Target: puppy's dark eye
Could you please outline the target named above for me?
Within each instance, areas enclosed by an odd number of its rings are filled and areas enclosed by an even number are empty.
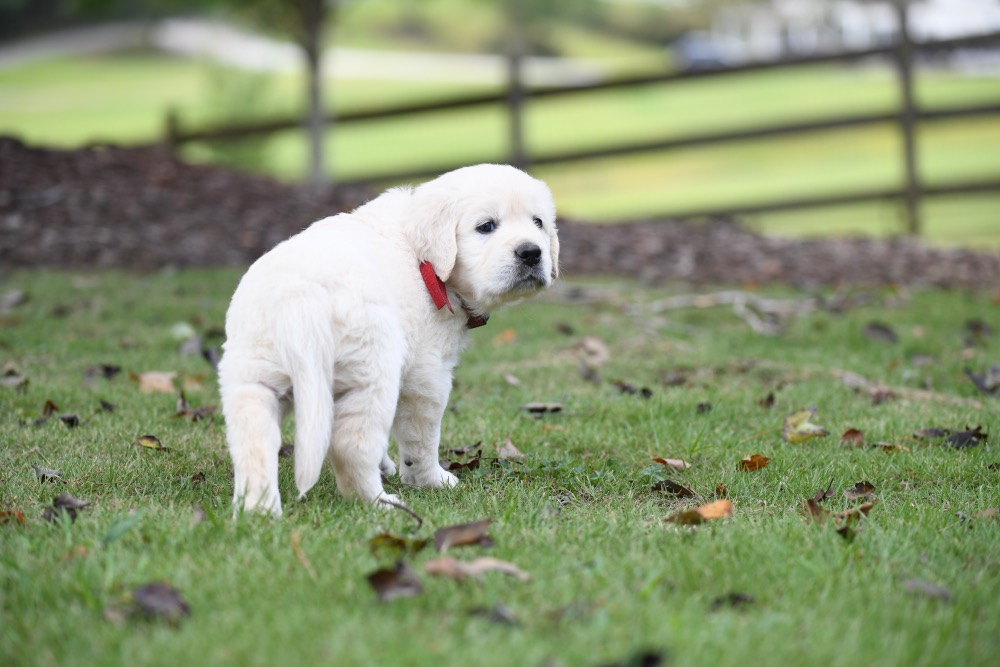
[[[495,220],[490,219],[480,224],[476,227],[476,231],[482,234],[488,234],[494,231],[497,226]]]
[[[535,224],[539,229],[543,229],[543,221],[537,216],[533,218],[534,225]]]

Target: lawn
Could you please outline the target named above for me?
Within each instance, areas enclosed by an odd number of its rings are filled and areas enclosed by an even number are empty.
[[[181,385],[189,411],[218,405],[214,373],[191,336],[214,348],[238,270],[143,273],[18,271],[4,276],[0,296],[20,289],[28,298],[0,313],[0,442],[0,592],[0,663],[22,666],[256,664],[623,665],[643,652],[663,656],[673,665],[993,665],[1000,646],[1000,539],[996,396],[983,395],[963,371],[982,372],[1000,358],[1000,312],[996,294],[878,289],[826,293],[828,306],[789,320],[778,336],[758,336],[728,308],[657,309],[661,299],[689,288],[641,289],[629,282],[567,280],[542,298],[496,313],[486,328],[474,330],[443,425],[443,449],[483,446],[478,468],[458,470],[461,486],[447,491],[417,490],[388,481],[422,519],[341,500],[328,474],[304,501],[293,500],[291,459],[281,459],[285,518],[230,517],[231,474],[221,417],[175,416]],[[489,518],[493,546],[455,546],[444,554],[466,562],[486,555],[517,565],[531,580],[488,571],[480,581],[431,577],[424,566],[442,556],[431,547],[403,557],[423,583],[420,595],[380,602],[366,577],[397,558],[369,547],[379,533],[429,539],[438,528]],[[167,582],[187,601],[190,616],[146,619],[137,610],[132,591],[156,580]],[[828,435],[793,444],[781,437],[785,416],[809,405]],[[819,507],[832,514],[874,503],[843,537],[834,518],[812,521],[802,511],[807,499],[829,488]],[[690,527],[666,520],[679,512],[721,499],[732,502],[732,515]],[[61,492],[89,502],[74,520],[44,521],[42,513]],[[958,443],[914,433],[931,426],[960,431],[979,426],[993,438]],[[138,379],[151,370],[176,372],[177,389],[143,394]],[[521,407],[531,402],[559,403],[563,409],[536,418]],[[801,301],[815,295],[775,287],[761,296]],[[755,453],[771,459],[761,470],[741,471],[741,460]],[[682,498],[654,485],[667,478],[695,494]],[[499,459],[498,448],[508,437],[525,458]],[[62,480],[39,482],[32,465],[58,470]],[[157,436],[164,450],[133,444],[145,434]],[[654,456],[688,462],[683,472],[653,461]],[[861,498],[844,496],[861,481],[875,488]],[[841,439],[852,428],[863,432],[859,445]],[[471,456],[445,452],[444,459],[466,463]],[[592,378],[581,377],[581,359],[590,364]],[[57,407],[43,420],[47,400]]]

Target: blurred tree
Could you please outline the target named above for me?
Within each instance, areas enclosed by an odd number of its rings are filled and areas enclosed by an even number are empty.
[[[332,179],[324,171],[323,138],[326,130],[323,107],[321,59],[327,22],[332,19],[339,0],[0,0],[0,22],[5,24],[0,37],[8,30],[6,20],[18,27],[19,32],[56,27],[90,21],[127,18],[144,18],[183,13],[211,14],[223,13],[246,23],[259,30],[291,38],[302,51],[307,70],[307,129],[309,149],[308,181],[315,184],[328,182]]]
[[[333,176],[324,170],[324,155],[325,115],[322,102],[323,92],[322,55],[326,22],[333,17],[337,6],[337,0],[213,0],[228,6],[260,29],[281,34],[292,38],[302,51],[305,61],[307,73],[307,131],[309,147],[308,181],[315,185],[332,182]]]

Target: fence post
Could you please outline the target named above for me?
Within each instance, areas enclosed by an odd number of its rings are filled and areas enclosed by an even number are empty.
[[[524,148],[523,133],[523,110],[524,90],[522,80],[522,50],[516,40],[514,40],[507,52],[508,85],[507,94],[507,101],[509,120],[510,163],[517,168],[523,169],[527,167],[527,159]]]
[[[178,147],[180,131],[179,116],[176,107],[170,106],[167,111],[164,128],[164,142],[167,148],[173,153]]]
[[[913,89],[913,51],[908,22],[908,0],[891,0],[896,14],[898,29],[896,49],[894,53],[901,94],[899,121],[904,154],[904,203],[906,215],[906,232],[911,235],[919,235],[921,230],[920,215],[920,205],[921,189],[917,168],[915,129],[917,112]]]

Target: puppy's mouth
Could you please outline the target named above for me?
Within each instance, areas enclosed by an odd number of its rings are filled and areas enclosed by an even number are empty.
[[[547,274],[540,265],[535,267],[520,266],[512,271],[510,277],[510,285],[508,291],[516,293],[528,293],[537,291],[546,287],[549,285],[549,279]]]

